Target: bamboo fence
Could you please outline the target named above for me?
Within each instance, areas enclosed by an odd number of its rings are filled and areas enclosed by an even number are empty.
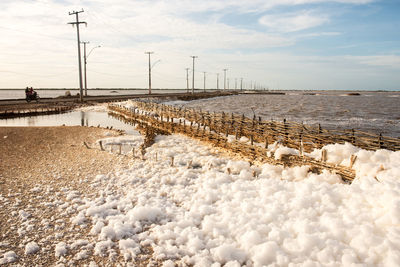
[[[33,108],[22,110],[8,110],[0,111],[0,119],[31,116],[45,115],[56,114],[64,113],[72,110],[73,108],[74,107],[64,106],[58,106],[60,107],[42,108]]]
[[[197,111],[192,109],[180,108],[161,104],[138,101],[134,103],[135,108],[128,108],[111,103],[108,107],[113,115],[131,124],[138,124],[140,128],[148,131],[147,135],[177,133],[181,133],[194,138],[211,143],[215,146],[225,149],[229,152],[240,155],[252,161],[263,162],[288,166],[311,165],[310,171],[318,173],[325,169],[330,170],[340,175],[343,180],[350,181],[354,179],[356,173],[351,168],[357,157],[351,157],[350,166],[338,166],[326,162],[327,150],[322,150],[320,160],[305,156],[302,152],[310,152],[317,148],[321,148],[327,144],[342,143],[348,142],[361,148],[370,150],[387,149],[395,151],[400,150],[400,140],[395,138],[387,137],[354,130],[327,130],[320,127],[314,127],[294,122],[263,121],[260,117],[247,118],[243,115]],[[280,159],[276,160],[273,155],[268,156],[268,146],[276,142],[285,146],[299,150],[299,155],[285,155]],[[228,136],[235,136],[235,140],[229,140]],[[242,137],[246,137],[249,142],[244,142]]]

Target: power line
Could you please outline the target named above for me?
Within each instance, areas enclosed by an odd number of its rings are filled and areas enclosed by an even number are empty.
[[[26,31],[18,29],[11,28],[2,26],[0,26],[0,28],[14,32],[18,32],[26,34],[28,34],[36,36],[42,36],[55,39],[65,40],[69,40],[70,41],[75,39],[70,38],[66,38],[58,37],[50,35],[38,33],[30,31]]]

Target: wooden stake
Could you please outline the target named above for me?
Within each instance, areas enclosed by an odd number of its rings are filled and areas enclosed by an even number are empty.
[[[348,167],[352,168],[357,158],[357,155],[351,155],[350,162],[350,166]]]
[[[103,148],[102,140],[100,140],[99,143],[101,151],[104,151],[104,146]]]
[[[321,160],[322,162],[326,162],[327,160],[327,150],[326,149],[322,149],[321,154]]]

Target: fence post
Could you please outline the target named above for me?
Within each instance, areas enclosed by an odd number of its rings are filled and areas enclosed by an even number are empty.
[[[286,119],[285,117],[283,121],[284,131],[284,143],[287,144],[288,140],[288,130],[286,120]]]
[[[300,134],[299,141],[300,139],[299,150],[300,157],[303,157],[304,153],[304,149],[303,145],[302,134]]]
[[[378,145],[380,149],[385,148],[384,145],[383,138],[382,137],[382,133],[380,133],[378,139]]]

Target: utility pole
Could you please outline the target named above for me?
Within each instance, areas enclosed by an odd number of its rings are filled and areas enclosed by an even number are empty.
[[[151,54],[155,53],[153,52],[145,52],[145,54],[148,54],[149,62],[149,96],[151,93]]]
[[[80,24],[84,24],[87,25],[87,23],[85,22],[81,22],[80,23],[78,14],[84,12],[83,9],[81,11],[77,11],[69,12],[69,15],[75,15],[76,17],[76,22],[71,22],[67,24],[77,25],[77,35],[78,53],[79,71],[80,90],[80,101],[83,102],[83,90],[82,73],[81,60],[80,41],[79,26]]]
[[[86,67],[87,63],[86,50],[86,44],[89,44],[89,42],[82,41],[81,43],[84,45],[84,81],[85,95],[86,98],[87,94],[87,76]]]
[[[204,92],[206,92],[206,72],[202,72],[204,73],[204,83],[203,81],[204,85]]]
[[[240,90],[243,90],[243,78],[241,78]]]
[[[219,73],[217,73],[217,84],[216,89],[219,90]]]
[[[195,58],[197,58],[197,56],[191,56],[193,60],[193,67],[192,72],[193,70],[192,77],[192,92],[194,95],[194,77],[195,69],[194,71],[195,62]]]
[[[226,90],[226,71],[229,69],[223,69],[224,73],[224,90]]]
[[[189,93],[189,68],[186,68],[186,74],[187,88],[187,93]]]

